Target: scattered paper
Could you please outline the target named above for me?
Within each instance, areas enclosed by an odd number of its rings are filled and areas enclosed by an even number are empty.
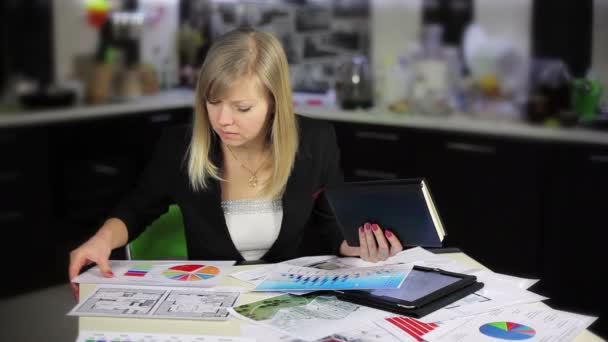
[[[447,321],[448,320],[486,313],[499,308],[513,305],[539,302],[548,298],[529,291],[515,288],[499,287],[492,283],[488,283],[480,290],[446,306],[421,318],[422,321],[427,322]]]
[[[384,261],[380,261],[376,263],[370,262],[365,261],[357,257],[340,258],[341,262],[352,267],[365,267],[385,265],[392,265],[402,263],[410,263],[440,257],[423,248],[419,247],[415,247],[402,251],[395,255],[390,257]]]
[[[194,287],[211,287],[216,286],[227,271],[236,261],[136,261],[112,260],[110,263],[114,276],[110,278],[103,276],[98,266],[92,268],[81,274],[72,280],[72,282],[81,283],[104,284],[144,285],[163,286]]]
[[[370,323],[361,322],[356,327],[315,340],[313,342],[398,342],[401,341],[383,329]],[[241,335],[255,338],[259,341],[272,342],[301,342],[305,340],[292,337],[291,335],[285,334],[259,325],[243,324],[241,327]]]
[[[124,332],[94,331],[89,331],[85,330],[80,332],[76,342],[133,342],[137,341],[154,342],[253,342],[257,341],[253,338],[226,336],[191,335],[179,334],[140,333]]]
[[[213,320],[226,320],[230,313],[256,325],[242,325],[242,335],[265,341],[295,342],[306,341],[324,342],[339,341],[375,342],[380,341],[495,341],[499,339],[526,339],[548,341],[566,341],[572,339],[594,322],[596,318],[551,309],[534,303],[547,298],[526,290],[539,281],[501,274],[468,265],[418,247],[406,250],[382,262],[369,263],[357,258],[340,258],[333,256],[304,257],[231,274],[235,278],[254,284],[254,291],[288,291],[297,295],[286,294],[235,307],[241,290],[230,288],[202,289],[216,286],[235,261],[110,261],[115,277],[105,278],[96,266],[72,280],[76,282],[100,284],[68,314],[79,316],[93,316]],[[485,284],[484,288],[420,319],[409,318],[339,300],[330,294],[315,291],[321,290],[378,289],[398,288],[415,265],[474,275]],[[158,334],[122,333],[91,331],[82,331],[76,342],[103,341],[156,341],[187,342],[196,341],[227,342],[254,341],[253,338]]]
[[[229,275],[232,277],[256,285],[255,280],[260,280],[266,277],[271,271],[274,265],[269,265],[265,266],[261,266],[253,269],[250,269],[238,272],[234,272]]]
[[[204,320],[226,320],[229,316],[228,308],[234,305],[239,297],[239,292],[222,291],[222,288],[210,289],[180,288],[170,287],[135,286],[99,285],[72,310],[67,314],[75,316],[99,316],[122,317],[157,318]]]
[[[501,286],[512,288],[516,288],[524,290],[528,289],[539,281],[539,279],[532,279],[522,278],[504,274],[492,272],[493,271],[484,270],[479,272],[473,273],[478,279],[478,281],[484,282],[486,284],[492,283],[492,286]]]
[[[235,307],[230,310],[236,317],[251,322],[261,324],[285,334],[308,341],[320,339],[342,331],[347,331],[363,322],[371,322],[386,315],[383,311],[378,310],[338,300],[335,296],[321,294],[317,292],[300,296],[287,294]]]
[[[448,257],[441,255],[437,255],[421,247],[417,247],[405,250],[387,259],[387,260],[375,263],[365,261],[359,258],[340,258],[338,262],[353,267],[365,267],[402,264],[411,264],[433,268],[439,268],[448,271],[469,274],[481,271],[481,269],[454,260]]]
[[[309,266],[322,263],[327,261],[336,259],[337,257],[334,255],[323,255],[319,256],[310,256],[297,258],[295,259],[291,259],[280,263],[287,264],[297,266]]]
[[[546,342],[569,341],[573,339],[594,322],[597,318],[570,313],[530,304],[524,304],[502,308],[486,314],[444,322],[436,329],[423,336],[428,342],[441,341],[490,341],[494,342],[498,340],[524,340],[528,339]]]
[[[335,269],[348,267],[346,265],[340,264],[338,260],[340,259],[333,255],[325,255],[323,256],[319,256],[303,257],[289,260],[279,263],[282,264],[286,264],[295,266],[310,267],[325,269]],[[252,269],[239,272],[232,272],[231,277],[257,285],[272,272],[274,265],[266,265],[268,266],[263,266]]]

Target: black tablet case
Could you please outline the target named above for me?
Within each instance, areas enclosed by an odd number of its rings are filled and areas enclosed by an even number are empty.
[[[422,190],[423,178],[415,178],[385,181],[352,182],[326,188],[326,196],[344,236],[350,246],[359,246],[358,228],[366,222],[376,223],[383,229],[388,229],[396,235],[405,246],[417,246],[433,248],[442,247],[442,241],[439,237]],[[430,195],[429,183],[425,181],[426,187]]]
[[[460,286],[448,286],[432,293],[425,297],[426,301],[417,307],[410,308],[399,306],[393,301],[386,301],[381,297],[373,295],[369,292],[356,290],[350,291],[334,291],[337,298],[350,302],[395,313],[406,316],[417,318],[423,317],[477,291],[484,287],[483,283],[477,281],[475,276],[460,274],[466,277],[467,281],[463,282]],[[438,271],[449,274],[457,274],[452,272]],[[414,268],[429,269],[424,267],[416,266]]]

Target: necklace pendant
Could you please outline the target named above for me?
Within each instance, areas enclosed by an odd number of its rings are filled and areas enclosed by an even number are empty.
[[[249,179],[248,181],[249,187],[254,188],[257,186],[258,180],[256,176],[254,175],[252,175]]]

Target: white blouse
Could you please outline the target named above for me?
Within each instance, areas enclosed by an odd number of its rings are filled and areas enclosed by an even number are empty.
[[[277,238],[280,230],[283,214],[282,204],[280,199],[246,199],[242,200],[226,200],[221,202],[227,226],[231,237],[234,244],[245,260],[259,260],[270,248]]]

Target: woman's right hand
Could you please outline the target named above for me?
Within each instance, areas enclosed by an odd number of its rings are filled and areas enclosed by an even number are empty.
[[[82,268],[87,265],[92,263],[96,263],[105,277],[114,277],[109,263],[109,259],[112,249],[112,243],[98,233],[70,253],[69,274],[70,281],[79,275]],[[77,301],[79,297],[79,284],[71,282],[74,296]]]
[[[96,263],[105,277],[114,277],[108,260],[113,249],[126,244],[128,240],[128,233],[127,228],[124,222],[117,218],[109,218],[102,226],[95,235],[86,242],[70,253],[69,276],[70,282],[76,277],[84,266],[92,263]],[[78,301],[79,293],[79,286],[75,283],[71,283],[75,297]]]

